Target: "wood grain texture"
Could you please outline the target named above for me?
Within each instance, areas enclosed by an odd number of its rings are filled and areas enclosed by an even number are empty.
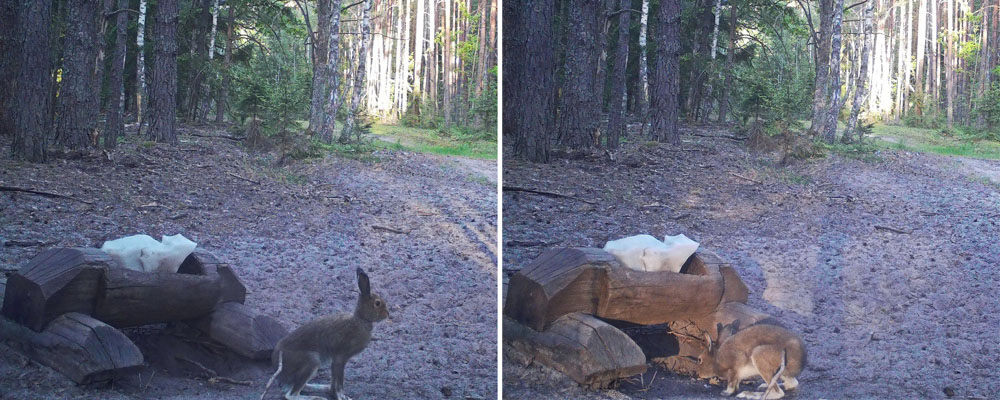
[[[84,384],[116,378],[133,369],[141,367],[143,363],[143,357],[140,351],[123,333],[112,327],[87,315],[76,313],[66,313],[52,321],[43,332],[34,335],[26,347],[28,355],[36,361],[60,372],[79,384]]]
[[[596,388],[606,388],[617,379],[646,372],[646,359],[640,348],[626,334],[610,325],[590,315],[579,313],[566,314],[553,322],[549,329],[543,332],[536,331],[508,317],[503,319],[504,342],[519,351],[530,356],[534,360],[559,371],[581,384]]]
[[[228,347],[237,353],[246,357],[257,360],[269,359],[278,341],[288,334],[288,330],[272,317],[265,315],[259,314],[239,302],[225,302],[219,304],[217,308],[209,315],[194,321],[194,326],[205,333],[214,340]]]
[[[199,318],[212,312],[219,301],[221,290],[218,276],[204,276],[175,273],[134,271],[122,268],[109,268],[104,275],[99,288],[97,301],[93,316],[115,327],[126,327]]]

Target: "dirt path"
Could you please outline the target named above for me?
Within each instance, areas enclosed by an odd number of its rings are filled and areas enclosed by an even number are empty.
[[[731,261],[751,290],[750,305],[772,314],[806,339],[810,363],[800,380],[803,384],[793,398],[943,398],[949,393],[957,398],[990,398],[1000,391],[1000,370],[994,367],[1000,356],[1000,305],[997,301],[1000,279],[1000,191],[967,162],[943,156],[897,152],[881,152],[879,162],[867,163],[837,156],[778,168],[760,155],[747,153],[734,141],[685,136],[685,147],[696,151],[675,152],[666,147],[632,147],[617,153],[613,164],[604,157],[540,165],[507,161],[504,167],[505,183],[572,194],[597,201],[595,205],[518,193],[504,195],[504,241],[541,242],[563,241],[558,246],[603,246],[606,240],[640,233],[663,234],[684,233]],[[717,398],[720,388],[651,368],[644,378],[645,391],[639,381],[623,383],[617,391],[588,392],[558,374],[535,365],[526,367],[507,355],[504,359],[505,398],[570,396],[584,398]],[[542,248],[507,246],[504,255],[505,278],[536,256]]]
[[[179,147],[127,143],[111,154],[112,162],[101,156],[57,160],[41,166],[10,161],[6,152],[0,157],[0,183],[56,192],[93,201],[93,205],[23,194],[0,194],[0,242],[23,240],[59,241],[55,246],[99,246],[104,240],[140,232],[152,235],[182,233],[235,267],[248,288],[247,305],[273,316],[291,328],[323,314],[352,310],[357,294],[353,270],[360,265],[370,273],[373,288],[390,302],[390,320],[375,325],[371,346],[347,365],[346,393],[354,398],[496,398],[496,294],[496,187],[469,175],[474,173],[448,157],[380,151],[376,163],[336,157],[299,162],[287,167],[273,167],[274,155],[249,153],[227,140],[184,136]],[[267,363],[253,363],[228,353],[215,355],[205,349],[184,344],[190,333],[176,327],[154,326],[126,331],[146,354],[147,367],[106,387],[81,388],[49,369],[32,364],[23,369],[24,359],[0,344],[0,398],[154,398],[173,399],[204,398],[235,399],[258,398],[271,371]],[[208,382],[198,369],[178,360],[178,354],[197,360],[225,376],[251,382],[250,386]],[[12,269],[37,253],[38,248],[0,246],[0,268]],[[325,370],[318,379],[330,379]],[[274,390],[268,398],[281,397]]]

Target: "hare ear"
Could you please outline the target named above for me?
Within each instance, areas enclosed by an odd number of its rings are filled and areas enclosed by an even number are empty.
[[[369,278],[365,272],[359,267],[356,271],[358,280],[358,286],[362,297],[370,297],[371,294]]]
[[[704,336],[706,343],[706,349],[707,351],[711,351],[712,347],[712,340],[710,336],[706,331],[704,334]]]

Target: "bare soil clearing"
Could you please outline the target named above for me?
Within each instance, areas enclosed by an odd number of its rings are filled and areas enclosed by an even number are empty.
[[[749,305],[772,315],[806,340],[809,361],[798,390],[787,398],[993,398],[1000,390],[1000,334],[1000,288],[1000,190],[981,171],[1000,171],[999,162],[896,151],[880,152],[880,161],[868,163],[838,156],[798,162],[781,169],[766,155],[747,152],[738,141],[697,136],[730,135],[721,128],[684,128],[682,152],[665,145],[631,144],[611,156],[601,154],[542,165],[504,160],[504,184],[553,192],[595,202],[506,191],[503,202],[504,280],[549,246],[602,247],[607,240],[643,233],[658,235],[683,233],[731,262],[751,290]],[[505,347],[503,366],[505,398],[718,398],[722,388],[653,367],[642,377],[609,391],[587,391],[553,370],[526,362]]]
[[[106,240],[140,232],[154,236],[181,233],[232,265],[248,288],[247,305],[277,318],[290,330],[319,315],[352,310],[358,296],[354,268],[361,265],[371,277],[373,290],[390,302],[390,319],[375,325],[371,346],[347,364],[345,393],[354,398],[496,398],[496,189],[487,179],[495,174],[495,162],[391,151],[377,151],[378,162],[365,162],[334,156],[274,167],[275,155],[249,153],[230,139],[183,136],[194,128],[186,128],[179,146],[126,143],[109,155],[65,155],[43,166],[12,161],[6,151],[0,157],[0,184],[67,195],[90,203],[17,192],[0,192],[0,267],[10,272],[42,249],[23,242],[45,242],[48,247],[99,246]],[[272,370],[268,363],[254,363],[233,354],[179,326],[160,326],[126,330],[146,356],[147,367],[110,385],[81,388],[52,370],[36,365],[0,343],[0,399],[75,398],[258,399]],[[189,361],[202,364],[217,375],[250,385],[210,381],[211,374]],[[198,134],[222,134],[208,129],[197,129]],[[329,380],[328,371],[322,370],[318,380]],[[268,398],[281,397],[273,388]],[[3,138],[0,147],[7,148],[10,142]]]

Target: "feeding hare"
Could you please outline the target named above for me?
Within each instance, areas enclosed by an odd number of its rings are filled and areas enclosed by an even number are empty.
[[[388,318],[387,304],[379,295],[371,293],[369,278],[363,270],[358,267],[357,276],[360,295],[353,315],[345,314],[325,316],[309,322],[296,329],[278,343],[272,356],[272,361],[277,361],[277,370],[269,381],[261,398],[262,400],[276,378],[287,400],[323,399],[312,396],[300,396],[300,391],[304,388],[317,391],[328,391],[332,399],[340,400],[350,399],[342,393],[345,364],[349,359],[362,351],[370,342],[373,323]],[[307,383],[313,378],[320,367],[326,365],[331,365],[331,384],[327,385]]]
[[[734,333],[734,325],[719,329],[719,346],[714,346],[709,335],[705,334],[707,347],[700,357],[698,369],[699,377],[704,379],[717,376],[727,381],[727,388],[721,393],[726,396],[732,395],[738,388],[741,380],[760,376],[765,380],[758,390],[767,388],[764,392],[741,392],[738,397],[756,399],[781,399],[785,392],[776,384],[780,376],[785,390],[794,390],[798,385],[797,376],[801,373],[806,361],[806,355],[802,339],[793,332],[778,326],[762,324],[752,326]]]

